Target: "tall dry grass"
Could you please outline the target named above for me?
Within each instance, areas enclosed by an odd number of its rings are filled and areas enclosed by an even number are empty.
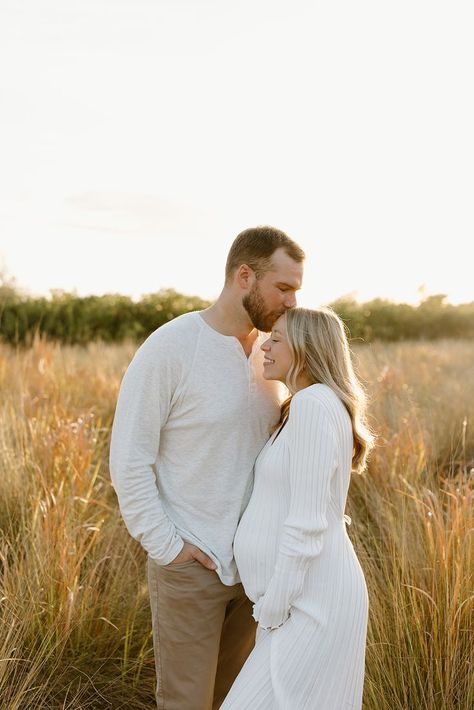
[[[474,433],[474,347],[468,343],[445,342],[436,344],[375,345],[360,352],[360,372],[370,386],[373,416],[380,435],[367,476],[354,478],[349,503],[356,522],[351,534],[369,583],[370,615],[364,709],[373,710],[473,710],[474,704]]]
[[[37,341],[31,349],[20,352],[0,347],[0,626],[0,707],[12,710],[59,708],[153,708],[154,666],[143,551],[128,535],[120,519],[107,468],[108,437],[120,377],[133,352],[134,346],[61,347]],[[354,522],[348,529],[367,577],[370,600],[364,710],[472,710],[474,704],[474,521],[473,344],[452,341],[429,344],[374,345],[356,350],[360,371],[372,397],[371,412],[380,437],[367,474],[352,481],[348,511]]]

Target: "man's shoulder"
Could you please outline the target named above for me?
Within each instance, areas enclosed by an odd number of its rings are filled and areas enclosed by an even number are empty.
[[[163,353],[170,351],[179,356],[180,353],[184,352],[188,353],[195,348],[200,332],[201,328],[199,312],[195,311],[180,315],[164,324],[151,333],[141,346],[140,350],[150,354],[157,353]]]
[[[201,329],[201,323],[202,319],[198,311],[192,311],[176,317],[164,324],[154,331],[149,337],[164,338],[171,338],[190,335],[199,333]]]

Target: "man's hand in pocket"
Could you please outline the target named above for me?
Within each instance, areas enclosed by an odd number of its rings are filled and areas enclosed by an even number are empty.
[[[216,565],[212,559],[196,546],[184,541],[184,545],[181,551],[178,555],[169,565],[183,563],[195,559],[206,568],[212,570],[216,570]]]

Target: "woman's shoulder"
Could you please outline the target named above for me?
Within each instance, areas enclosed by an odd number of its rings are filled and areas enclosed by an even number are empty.
[[[348,413],[344,404],[334,390],[326,384],[316,383],[296,392],[293,396],[290,407],[290,414],[295,419],[310,413],[317,414],[317,419],[323,418],[331,421],[334,429],[338,429],[338,422],[344,421],[348,418]]]
[[[316,406],[319,405],[324,406],[331,410],[331,409],[338,408],[342,403],[337,394],[328,385],[320,383],[315,383],[298,391],[293,395],[292,404],[298,405],[298,403],[307,401],[314,402]]]

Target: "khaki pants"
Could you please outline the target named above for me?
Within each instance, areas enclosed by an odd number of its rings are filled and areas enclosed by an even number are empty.
[[[156,697],[158,710],[218,710],[240,669],[254,646],[256,625],[252,617],[252,605],[245,595],[242,585],[225,586],[215,572],[207,569],[195,560],[164,566],[148,557],[148,580],[153,628],[153,637],[157,680]]]

